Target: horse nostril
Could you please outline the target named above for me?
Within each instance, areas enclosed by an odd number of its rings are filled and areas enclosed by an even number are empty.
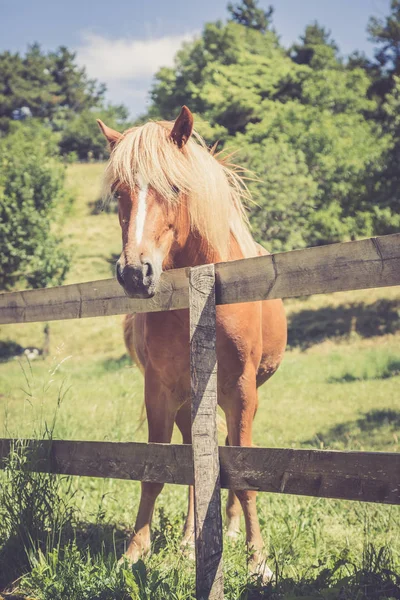
[[[119,283],[119,284],[123,286],[124,284],[124,279],[122,274],[122,270],[121,266],[119,262],[117,262],[116,265],[116,274],[117,280]]]
[[[153,269],[151,263],[147,261],[145,261],[144,260],[142,270],[144,279],[146,277],[151,277],[153,274]]]

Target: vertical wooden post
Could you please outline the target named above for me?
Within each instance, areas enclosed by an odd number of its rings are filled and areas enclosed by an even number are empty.
[[[193,459],[194,463],[196,579],[196,596],[198,600],[223,600],[222,541],[222,528],[220,486],[220,473],[217,432],[217,370],[216,347],[215,270],[212,264],[191,268],[189,281],[190,321],[190,357],[191,379],[192,433]]]

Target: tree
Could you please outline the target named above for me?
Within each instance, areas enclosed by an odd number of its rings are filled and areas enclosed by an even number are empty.
[[[337,60],[338,47],[331,37],[331,33],[315,21],[315,22],[307,26],[304,35],[300,38],[302,43],[293,45],[289,52],[292,60],[298,64],[307,65],[314,69],[319,69],[337,67],[341,64]]]
[[[48,62],[39,49],[38,45],[33,45],[28,50],[24,60],[17,54],[6,52],[0,54],[0,127],[6,132],[12,119],[13,111],[27,106],[34,116],[41,117],[48,115],[52,111],[56,87],[48,71]]]
[[[372,41],[380,46],[375,55],[379,64],[389,72],[398,74],[400,70],[400,0],[391,0],[390,15],[384,20],[373,17],[370,18],[367,30]]]
[[[289,249],[303,245],[330,243],[372,234],[372,207],[368,204],[367,175],[376,161],[380,160],[384,138],[380,137],[373,124],[365,119],[356,104],[349,93],[349,108],[345,104],[346,97],[342,96],[343,110],[335,110],[328,98],[322,95],[321,105],[318,104],[319,93],[311,83],[309,88],[316,92],[315,102],[305,104],[296,100],[279,103],[273,100],[263,101],[264,118],[259,122],[248,126],[242,144],[244,154],[251,148],[250,161],[243,155],[246,165],[257,174],[259,181],[250,185],[258,207],[252,211],[257,233],[261,230],[263,239],[274,249]],[[279,228],[278,233],[272,226],[273,220]],[[364,92],[368,86],[368,81],[365,77]],[[262,227],[262,220],[268,225],[268,229]],[[332,90],[334,86],[328,85],[327,90]]]
[[[373,212],[374,232],[378,234],[393,233],[400,230],[400,102],[400,77],[393,75],[393,88],[387,95],[382,107],[382,128],[385,135],[386,144],[380,160],[375,163],[371,175],[370,195],[374,200]]]
[[[271,5],[266,12],[257,6],[257,0],[242,0],[241,3],[235,4],[229,3],[227,8],[231,16],[231,21],[256,30],[262,33],[266,33],[270,27],[270,26],[274,9]]]
[[[153,102],[149,112],[149,117],[173,119],[182,104],[188,104],[192,110],[208,123],[207,129],[214,132],[215,137],[223,140],[239,131],[243,131],[248,123],[258,119],[260,111],[260,99],[274,95],[286,85],[286,79],[292,63],[285,53],[284,49],[280,48],[275,33],[269,31],[263,34],[254,29],[229,22],[225,25],[220,22],[205,25],[202,36],[193,42],[185,44],[177,54],[175,68],[163,68],[156,74],[155,83],[151,93]],[[279,83],[284,78],[284,84]]]
[[[255,203],[249,205],[251,221],[254,236],[260,243],[265,244],[271,249],[278,252],[288,249],[304,247],[308,244],[308,237],[309,231],[308,224],[316,205],[317,185],[312,176],[307,165],[304,152],[294,149],[292,145],[283,139],[277,140],[267,137],[257,144],[249,144],[239,135],[241,145],[240,159],[257,177],[248,183],[252,193]]]
[[[64,189],[65,169],[57,157],[57,141],[52,133],[34,120],[29,124],[14,124],[11,134],[0,143],[0,289],[9,289],[17,285],[32,287],[43,287],[62,283],[69,268],[69,257],[62,245],[56,225],[57,219],[70,201]]]
[[[106,119],[116,126],[127,128],[128,111],[122,106],[105,105],[104,96],[106,87],[95,80],[88,78],[86,71],[77,65],[75,53],[62,46],[53,52],[44,53],[38,44],[32,44],[24,57],[6,52],[0,55],[0,131],[6,134],[15,118],[22,119],[28,115],[39,119],[43,122],[49,124],[54,131],[60,132],[60,149],[63,154],[76,153],[79,158],[86,159],[89,153],[96,157],[100,156],[104,149],[102,138],[95,121],[96,118]]]
[[[219,22],[206,25],[201,37],[179,50],[173,68],[159,70],[152,93],[153,102],[149,114],[154,117],[174,118],[181,104],[186,104],[196,112],[196,122],[199,130],[211,144],[219,139],[224,149],[237,152],[235,161],[249,168],[255,175],[256,180],[249,183],[255,202],[250,215],[256,237],[275,250],[287,250],[295,247],[339,241],[373,233],[375,208],[373,199],[369,194],[371,187],[370,175],[380,160],[387,143],[380,126],[365,116],[376,111],[377,103],[367,97],[371,80],[362,68],[346,69],[337,56],[338,50],[329,33],[317,24],[308,26],[299,46],[292,56],[280,46],[276,34],[271,31],[264,32],[230,21],[225,25]]]
[[[6,133],[12,120],[13,111],[26,107],[32,115],[52,123],[57,123],[57,127],[61,128],[68,117],[77,113],[100,105],[103,101],[106,86],[88,78],[85,69],[78,67],[75,54],[62,47],[54,52],[44,53],[38,44],[32,44],[24,57],[6,52],[0,54],[0,128]]]
[[[394,81],[393,77],[400,74],[400,0],[391,0],[390,13],[384,20],[373,17],[370,18],[367,29],[370,40],[379,46],[375,53],[376,64],[376,68],[379,74],[375,80],[371,91],[383,99],[392,89],[394,85]]]
[[[76,53],[69,51],[65,46],[61,46],[54,52],[49,53],[48,58],[50,64],[49,68],[51,77],[57,87],[58,98],[57,105],[60,107],[65,107],[74,113],[78,113],[91,108],[97,107],[103,103],[106,86],[97,82],[96,80],[88,78],[85,68],[78,67],[76,63]]]

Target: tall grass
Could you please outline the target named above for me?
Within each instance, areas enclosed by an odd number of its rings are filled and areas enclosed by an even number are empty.
[[[1,474],[0,501],[0,588],[7,585],[29,569],[31,557],[38,553],[46,553],[50,550],[61,546],[64,538],[70,536],[74,520],[74,509],[71,502],[72,498],[71,479],[34,471],[40,457],[28,447],[26,441],[16,439],[12,444],[10,452],[3,462],[3,470]],[[56,408],[50,422],[45,419],[41,410],[39,420],[33,428],[33,436],[39,439],[51,440],[53,435],[59,409],[67,391],[62,383],[57,392]],[[23,379],[23,388],[27,402],[35,401],[34,379],[30,361],[20,362]],[[52,382],[52,378],[42,389],[45,396]]]

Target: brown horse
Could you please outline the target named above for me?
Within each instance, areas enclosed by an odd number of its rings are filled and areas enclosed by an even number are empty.
[[[117,279],[129,297],[150,298],[156,291],[162,270],[193,266],[266,254],[265,250],[252,240],[242,202],[248,194],[246,187],[235,169],[208,150],[200,136],[193,131],[193,116],[187,107],[183,107],[175,123],[165,122],[150,122],[120,134],[99,121],[99,126],[110,144],[111,156],[105,174],[105,193],[117,198],[122,236],[123,249],[116,266]],[[228,433],[227,444],[238,446],[251,446],[253,421],[258,405],[257,387],[266,381],[277,369],[282,359],[286,343],[286,321],[281,300],[217,306],[218,403],[225,413]],[[188,309],[168,312],[131,315],[126,317],[124,328],[125,341],[131,355],[143,370],[145,381],[145,402],[150,442],[170,443],[175,422],[182,433],[183,443],[191,444],[190,376],[189,371],[189,320]],[[236,537],[239,530],[241,507],[244,513],[250,572],[261,572],[266,579],[272,575],[266,564],[256,507],[256,491],[230,491],[226,508],[228,536]],[[163,488],[162,484],[142,482],[140,503],[134,531],[126,552],[126,558],[133,563],[150,551],[150,527],[156,498]],[[194,519],[194,496],[190,487],[188,511],[183,539],[187,543],[193,543]]]

